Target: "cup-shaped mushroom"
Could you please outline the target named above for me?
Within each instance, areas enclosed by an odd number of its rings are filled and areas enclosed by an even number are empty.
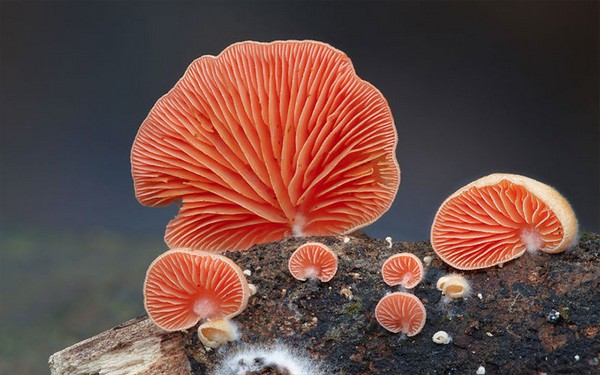
[[[197,331],[199,339],[205,347],[215,349],[229,342],[237,340],[240,336],[236,325],[228,319],[218,319],[205,322],[200,325]]]
[[[243,250],[255,244],[279,240],[291,235],[325,235],[349,233],[373,222],[389,208],[395,196],[400,180],[400,171],[395,154],[397,135],[391,112],[386,100],[377,89],[357,76],[350,60],[344,53],[324,43],[312,41],[280,41],[265,43],[247,41],[234,44],[217,56],[203,56],[193,62],[175,86],[156,103],[140,127],[131,151],[132,174],[137,199],[146,206],[163,206],[173,203],[179,204],[179,214],[168,224],[165,239],[170,247],[182,247],[208,251]]]
[[[299,280],[304,281],[308,279],[317,279],[323,282],[327,282],[331,280],[337,272],[338,264],[338,257],[331,249],[322,243],[315,242],[311,242],[302,245],[295,250],[289,259],[288,266],[289,270],[293,277]]]
[[[492,174],[471,183],[460,189],[445,200],[436,214],[431,231],[431,241],[433,249],[443,261],[455,268],[464,270],[479,269],[501,264],[521,256],[527,250],[539,250],[550,253],[562,252],[575,244],[577,236],[577,222],[573,211],[567,200],[551,187],[527,177],[509,174]]]
[[[422,329],[426,320],[426,311],[424,305],[417,297],[412,294],[401,292],[395,292],[385,296],[380,300],[375,309],[375,316],[380,325],[390,332],[397,333],[401,332],[410,337],[419,333]]]
[[[198,321],[210,319],[222,319],[234,317],[243,311],[247,305],[250,292],[247,281],[241,269],[231,260],[221,255],[199,251],[193,251],[181,249],[174,249],[164,253],[153,261],[147,272],[144,284],[144,305],[151,320],[160,327],[168,331],[174,331],[186,329],[195,325]]]
[[[450,274],[439,278],[436,284],[437,289],[441,291],[447,297],[451,299],[457,299],[469,297],[471,292],[471,287],[469,283],[465,277],[461,275],[457,274]]]
[[[420,259],[412,253],[404,253],[394,254],[385,261],[382,267],[382,276],[385,283],[391,286],[401,285],[405,288],[410,289],[414,288],[422,279],[424,274],[423,265]]]

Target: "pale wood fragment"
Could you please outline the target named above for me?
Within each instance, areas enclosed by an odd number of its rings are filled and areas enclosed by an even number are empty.
[[[184,335],[180,332],[167,332],[159,328],[146,317],[133,319],[111,329],[76,344],[52,355],[49,359],[51,374],[112,374],[116,375],[125,374],[161,374],[159,373],[182,375],[191,373],[190,365],[184,350]]]

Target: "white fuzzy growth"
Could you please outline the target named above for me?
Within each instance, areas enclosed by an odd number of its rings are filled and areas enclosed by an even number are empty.
[[[486,373],[485,367],[483,366],[479,366],[479,367],[476,372],[476,375],[485,375]]]
[[[521,233],[521,239],[526,246],[527,251],[531,253],[539,250],[544,246],[544,242],[538,229],[532,228],[527,229],[523,229]]]
[[[270,368],[276,369],[278,372],[293,375],[325,375],[324,369],[317,365],[307,354],[301,353],[298,349],[293,349],[281,344],[278,344],[271,348],[261,346],[242,348],[242,349],[224,357],[220,367],[212,375],[244,375],[250,372],[259,372],[265,369]]]
[[[299,213],[295,216],[294,220],[294,224],[292,226],[292,232],[293,236],[298,237],[302,237],[303,235],[303,229],[306,223],[304,216]]]
[[[216,310],[217,306],[216,307],[215,302],[207,298],[200,297],[194,302],[193,307],[193,312],[197,315],[203,319],[207,317],[212,316]]]
[[[315,267],[309,267],[304,270],[303,277],[306,279],[317,279],[319,274],[319,269]]]

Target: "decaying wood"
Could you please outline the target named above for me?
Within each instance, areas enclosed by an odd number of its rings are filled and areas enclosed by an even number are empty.
[[[184,350],[184,335],[179,332],[171,333],[161,330],[145,317],[131,320],[91,338],[74,345],[52,355],[49,360],[51,374],[116,374],[174,374],[179,375],[190,374],[190,365]]]
[[[316,363],[322,363],[331,374],[412,374],[435,373],[451,374],[476,373],[482,367],[489,373],[598,373],[600,352],[600,257],[600,236],[584,233],[577,247],[563,254],[527,254],[500,267],[461,273],[471,282],[473,293],[469,299],[446,303],[435,285],[438,277],[453,271],[436,257],[428,242],[396,243],[390,248],[386,241],[355,236],[348,241],[341,237],[294,238],[254,247],[248,251],[225,254],[251,273],[247,280],[257,286],[258,292],[250,300],[247,310],[234,319],[240,325],[241,337],[240,342],[212,351],[204,350],[191,328],[187,333],[164,333],[144,319],[132,321],[53,355],[50,360],[52,373],[176,373],[213,374],[217,366],[238,349],[253,345],[269,346],[277,343],[300,349]],[[387,332],[379,326],[373,315],[374,308],[382,295],[399,289],[385,285],[380,276],[380,266],[388,256],[406,250],[420,257],[435,256],[423,281],[412,292],[424,302],[429,316],[421,334],[408,338]],[[308,240],[321,240],[339,255],[339,273],[328,283],[296,281],[287,271],[287,259],[297,246]],[[448,332],[454,339],[447,345],[435,344],[432,335],[441,330]]]

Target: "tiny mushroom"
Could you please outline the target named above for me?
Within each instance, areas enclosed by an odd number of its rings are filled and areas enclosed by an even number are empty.
[[[380,300],[375,309],[375,316],[378,322],[387,330],[394,333],[402,332],[408,336],[413,336],[419,333],[422,329],[425,323],[426,317],[426,311],[422,302],[415,296],[411,294],[403,292],[395,292],[385,296]]]
[[[437,331],[432,337],[432,341],[437,344],[447,345],[448,344],[452,341],[452,338],[447,332],[443,331]]]
[[[397,132],[388,102],[376,88],[356,75],[351,61],[346,54],[323,42],[290,40],[265,43],[249,41],[233,44],[217,56],[203,56],[194,61],[174,87],[156,103],[139,129],[131,151],[131,163],[136,197],[141,204],[151,206],[179,205],[179,213],[167,226],[165,241],[169,246],[209,251],[244,250],[253,245],[295,236],[346,234],[372,223],[388,210],[396,194],[400,181],[400,170],[396,157]]]
[[[418,257],[413,254],[404,252],[390,256],[384,263],[382,267],[382,276],[385,283],[391,286],[400,285],[408,289],[412,289],[422,280],[424,272],[422,263]]]
[[[431,245],[441,259],[452,267],[463,270],[479,269],[501,264],[521,256],[526,250],[533,251],[540,250],[549,253],[563,252],[577,242],[577,221],[572,209],[567,200],[551,187],[527,177],[510,174],[493,174],[475,181],[458,190],[443,202],[435,217],[431,230]]]
[[[147,271],[144,286],[144,302],[145,308],[151,320],[160,327],[168,331],[184,330],[193,326],[200,320],[207,320],[231,318],[242,312],[246,307],[251,293],[247,282],[242,270],[231,260],[218,254],[182,249],[173,249],[164,253],[154,260]]]
[[[324,244],[316,242],[311,242],[304,244],[297,248],[291,256],[288,263],[289,270],[293,277],[299,280],[304,281],[308,279],[318,279],[323,282],[327,282],[331,280],[337,272],[338,264],[338,258],[336,254]]]
[[[443,276],[438,279],[436,286],[446,297],[452,299],[456,299],[465,298],[469,296],[471,291],[471,287],[469,283],[464,276],[457,274],[452,274]]]
[[[217,348],[229,342],[237,340],[240,336],[236,325],[228,319],[217,319],[202,323],[199,327],[197,333],[200,340],[205,347],[213,349]]]

